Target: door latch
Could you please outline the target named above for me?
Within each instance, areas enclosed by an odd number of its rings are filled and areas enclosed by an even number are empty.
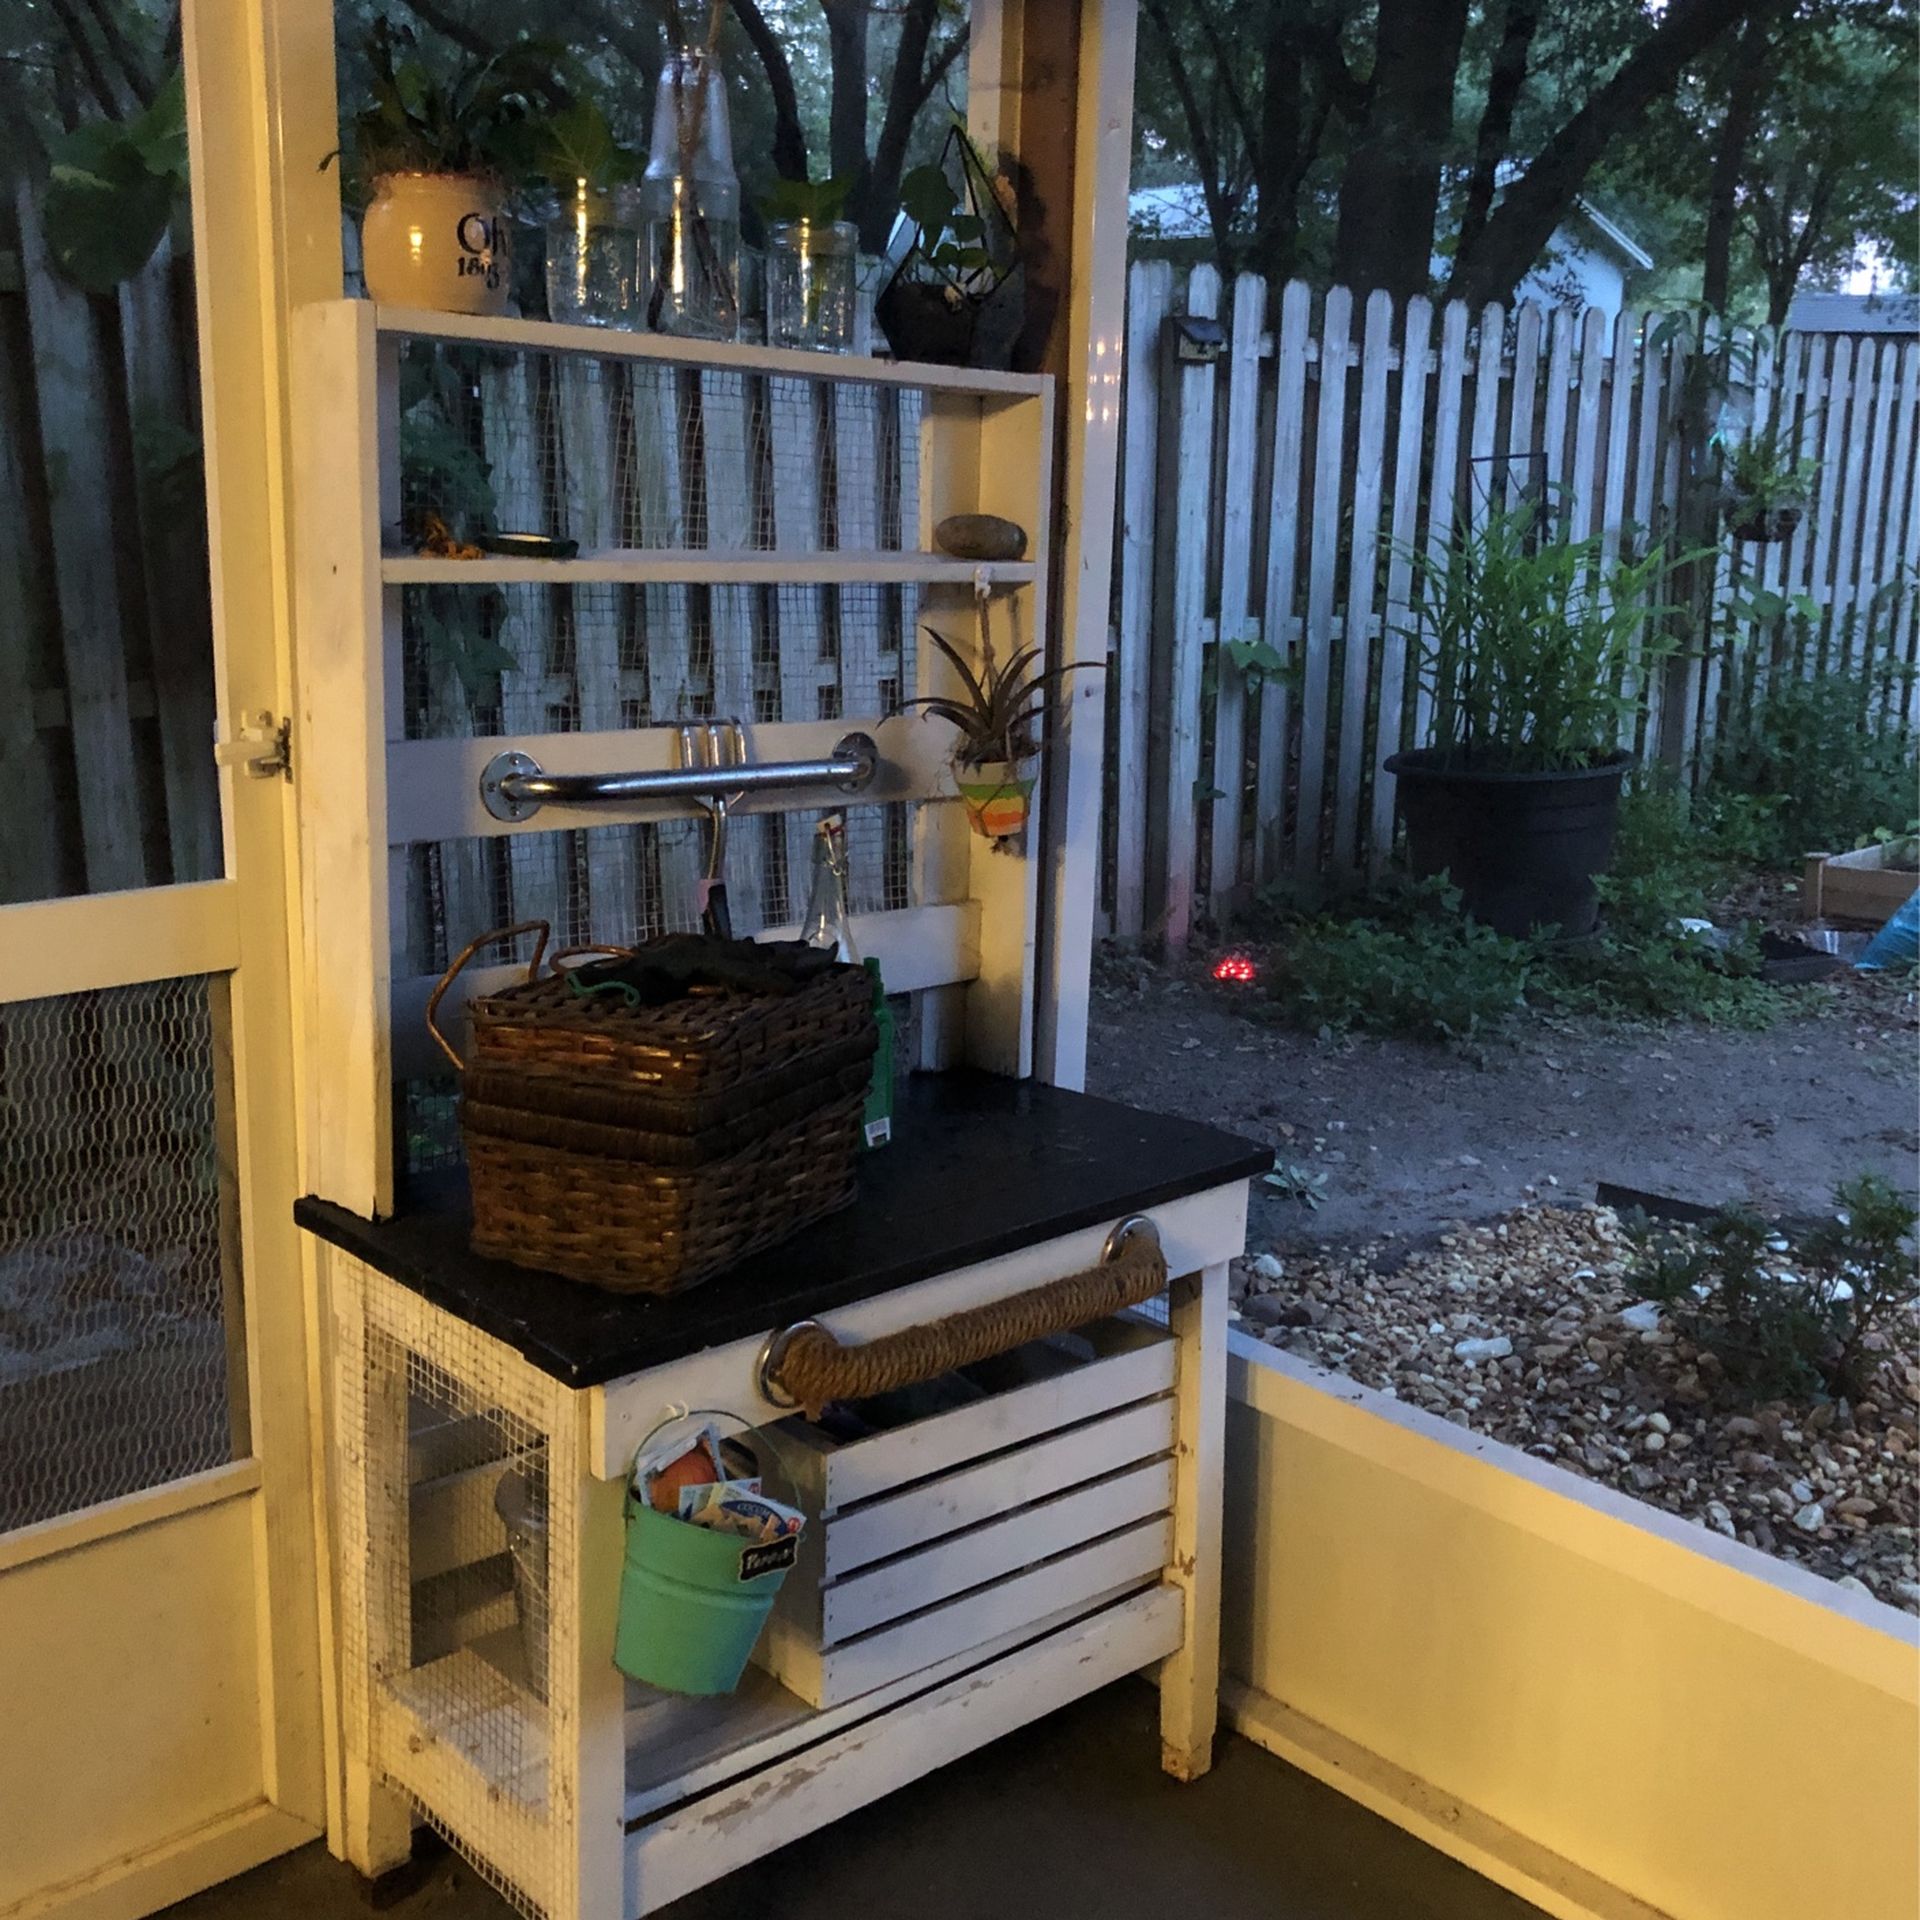
[[[291,718],[276,718],[271,712],[263,710],[252,715],[235,730],[231,739],[215,743],[215,763],[224,766],[239,766],[250,778],[265,779],[278,776],[291,782]]]

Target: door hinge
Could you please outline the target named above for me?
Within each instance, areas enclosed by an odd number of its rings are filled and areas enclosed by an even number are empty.
[[[265,779],[277,776],[292,781],[291,718],[276,718],[271,712],[263,710],[254,714],[225,741],[215,743],[216,764],[240,766],[251,778]]]

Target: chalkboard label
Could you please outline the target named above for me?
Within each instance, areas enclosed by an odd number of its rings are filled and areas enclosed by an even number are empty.
[[[790,1535],[782,1539],[766,1544],[743,1549],[740,1556],[739,1577],[743,1582],[774,1572],[787,1570],[794,1565],[797,1557],[798,1535]]]

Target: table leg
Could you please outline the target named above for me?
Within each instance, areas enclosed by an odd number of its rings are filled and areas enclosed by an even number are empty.
[[[336,1523],[340,1589],[338,1619],[341,1657],[344,1830],[339,1841],[349,1862],[370,1879],[405,1864],[411,1855],[412,1811],[409,1804],[379,1783],[371,1761],[371,1691],[380,1673],[406,1670],[412,1621],[396,1597],[408,1594],[408,1418],[406,1369],[396,1346],[367,1323],[366,1277],[354,1262],[330,1258],[326,1263],[334,1312],[335,1390],[340,1452]],[[375,1541],[384,1542],[389,1551],[375,1554]]]
[[[1185,1591],[1185,1638],[1182,1647],[1164,1662],[1160,1672],[1163,1769],[1181,1780],[1195,1780],[1211,1767],[1218,1699],[1226,1335],[1227,1264],[1220,1263],[1172,1281],[1169,1294],[1169,1326],[1177,1341],[1175,1478],[1171,1580]]]
[[[590,1394],[568,1395],[554,1424],[571,1429],[573,1446],[555,1446],[553,1543],[557,1551],[550,1560],[551,1694],[563,1775],[554,1804],[574,1810],[570,1828],[561,1832],[560,1891],[553,1920],[625,1920],[625,1680],[613,1663],[624,1541],[624,1485],[591,1477],[588,1468]]]

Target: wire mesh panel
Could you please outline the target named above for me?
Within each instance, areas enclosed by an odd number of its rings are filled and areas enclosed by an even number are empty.
[[[510,584],[409,586],[400,593],[405,738],[444,739],[671,726],[681,720],[723,717],[761,724],[886,715],[899,711],[913,687],[920,589],[910,586]]]
[[[587,549],[896,551],[921,547],[919,444],[925,401],[921,391],[843,379],[791,377],[410,339],[400,349],[401,499],[405,532],[416,537],[432,517],[459,531],[533,531],[571,537]]]
[[[0,1463],[0,1529],[30,1524],[232,1460],[239,1380],[229,1378],[229,1353],[238,1351],[236,1252],[223,1228],[223,1172],[214,1040],[216,980],[190,978],[0,1005]]]
[[[564,1677],[575,1659],[571,1505],[580,1470],[563,1391],[503,1347],[353,1262],[329,1257],[334,1320],[338,1517],[345,1585],[341,1617],[344,1733],[351,1753],[445,1834],[489,1881],[528,1914],[556,1912],[565,1902],[571,1716]]]

